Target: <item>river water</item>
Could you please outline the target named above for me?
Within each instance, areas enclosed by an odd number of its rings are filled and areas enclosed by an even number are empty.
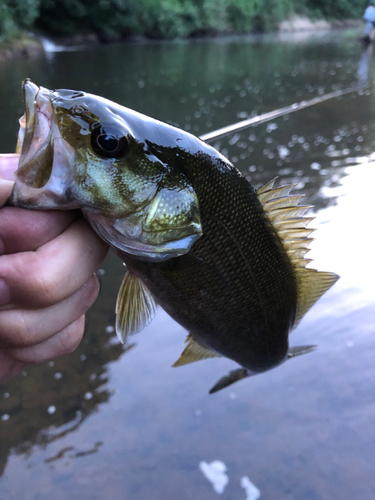
[[[361,89],[215,141],[214,145],[230,158],[256,188],[278,175],[278,184],[297,183],[296,191],[307,194],[304,203],[314,205],[316,239],[311,246],[315,267],[340,274],[341,280],[317,303],[291,335],[291,345],[318,344],[316,352],[292,360],[267,373],[242,381],[214,395],[207,394],[212,384],[236,365],[229,360],[216,358],[178,368],[170,368],[180,354],[186,332],[163,312],[125,348],[114,337],[114,305],[124,266],[111,254],[99,270],[103,289],[88,316],[87,332],[79,348],[69,356],[29,369],[0,387],[0,498],[31,500],[103,499],[178,500],[254,500],[259,497],[272,500],[370,500],[375,498],[375,306],[374,235],[375,137],[373,85],[375,70],[371,49],[363,53],[358,33],[347,31],[167,43],[113,45],[50,53],[35,59],[11,61],[0,65],[0,152],[11,152],[15,145],[18,117],[23,113],[20,84],[25,76],[48,88],[72,88],[96,93],[199,135],[243,119],[361,83]]]

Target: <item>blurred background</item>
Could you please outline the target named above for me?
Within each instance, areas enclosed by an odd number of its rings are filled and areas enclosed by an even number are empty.
[[[171,368],[182,350],[186,332],[161,310],[151,325],[131,339],[131,345],[121,346],[114,335],[115,303],[124,265],[111,253],[99,271],[102,287],[99,298],[89,313],[85,338],[74,354],[28,369],[0,387],[0,498],[32,500],[102,499],[107,498],[150,500],[256,499],[244,477],[257,486],[263,500],[372,500],[375,496],[375,387],[375,309],[373,247],[375,164],[375,104],[372,91],[375,79],[372,45],[364,51],[360,41],[361,31],[333,30],[323,32],[267,34],[170,41],[131,40],[126,43],[65,47],[51,40],[47,52],[35,57],[3,61],[0,66],[0,152],[11,152],[15,148],[19,117],[23,114],[21,82],[26,76],[46,88],[70,88],[95,93],[199,135],[241,120],[338,90],[356,87],[352,92],[214,141],[213,145],[229,158],[256,188],[278,175],[277,184],[297,183],[296,191],[305,194],[304,204],[314,205],[312,226],[317,228],[309,257],[314,258],[313,267],[338,273],[342,279],[314,306],[290,337],[291,345],[318,344],[318,349],[266,373],[238,383],[214,395],[207,395],[213,383],[237,365],[229,360],[216,358],[178,368]],[[220,478],[227,477],[228,485],[221,489],[202,464],[217,461],[224,463]],[[40,3],[47,12],[53,3],[44,0]],[[62,17],[69,2],[61,2]]]

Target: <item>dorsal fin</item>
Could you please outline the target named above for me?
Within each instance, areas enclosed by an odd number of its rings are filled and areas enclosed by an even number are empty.
[[[203,345],[203,342],[199,342],[195,339],[191,333],[185,339],[186,346],[179,358],[172,366],[176,367],[191,363],[197,361],[209,358],[216,357],[220,357],[222,356],[212,350],[207,346]]]
[[[137,276],[127,268],[118,293],[116,307],[116,333],[122,343],[126,342],[127,337],[135,334],[140,331],[151,322],[156,313],[157,307],[153,297],[147,288]]]
[[[281,241],[294,267],[297,281],[298,301],[296,315],[293,328],[297,326],[301,319],[312,306],[339,278],[336,274],[328,272],[321,272],[305,267],[311,260],[304,257],[309,250],[308,246],[313,239],[308,236],[315,230],[305,228],[314,218],[304,216],[311,206],[298,206],[301,196],[288,195],[295,185],[288,185],[273,189],[273,185],[276,179],[274,179],[257,190],[257,195],[266,213]]]

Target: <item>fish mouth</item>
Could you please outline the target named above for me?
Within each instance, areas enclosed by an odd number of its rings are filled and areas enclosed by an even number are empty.
[[[18,165],[18,169],[15,173],[15,184],[7,204],[25,208],[38,210],[61,209],[66,210],[77,208],[78,204],[71,198],[71,188],[73,181],[71,169],[74,162],[74,151],[63,138],[60,132],[53,106],[53,91],[36,85],[27,78],[23,83],[23,95],[25,114],[19,119],[20,127],[18,137],[17,151],[20,155]]]
[[[25,115],[19,119],[20,126],[17,150],[21,153],[18,168],[16,175],[17,179],[25,185],[37,189],[43,187],[48,181],[51,175],[53,162],[53,147],[51,139],[53,111],[51,101],[50,91],[42,87],[39,87],[28,79],[23,81],[23,97],[25,109]]]

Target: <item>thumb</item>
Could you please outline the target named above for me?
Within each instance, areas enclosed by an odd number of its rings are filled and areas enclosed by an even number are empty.
[[[10,154],[0,154],[0,179],[14,181],[14,173],[18,167],[18,163],[20,155],[16,153],[12,153]]]
[[[14,153],[10,154],[0,154],[0,207],[2,207],[10,196],[13,186],[14,180],[14,172],[18,169],[19,154]]]

